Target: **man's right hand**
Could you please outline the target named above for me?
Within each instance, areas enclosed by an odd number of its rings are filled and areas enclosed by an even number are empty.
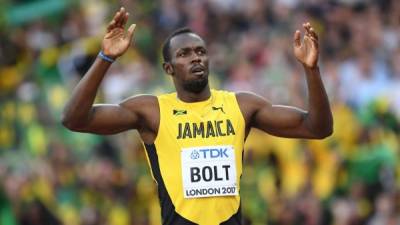
[[[127,22],[129,14],[123,7],[115,13],[113,20],[109,24],[107,28],[107,32],[102,42],[102,50],[105,55],[111,58],[115,59],[125,53],[130,45],[133,35],[136,24],[132,24],[126,32],[124,28]]]

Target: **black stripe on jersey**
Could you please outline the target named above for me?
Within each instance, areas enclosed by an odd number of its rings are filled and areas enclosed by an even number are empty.
[[[162,225],[196,225],[196,224],[184,218],[177,213],[170,197],[167,191],[163,180],[161,175],[156,148],[154,144],[145,144],[145,148],[150,162],[150,166],[154,177],[158,185],[158,195],[160,203],[162,220]],[[241,207],[239,207],[238,212],[230,217],[228,220],[224,221],[221,225],[241,225]]]
[[[145,144],[146,151],[150,162],[152,172],[155,179],[158,185],[158,195],[160,203],[162,219],[162,224],[165,225],[196,225],[196,224],[184,218],[177,213],[170,197],[167,191],[161,175],[156,148],[154,144],[149,145]]]
[[[240,225],[242,224],[241,207],[239,206],[238,212],[230,217],[229,219],[221,223],[220,225]]]

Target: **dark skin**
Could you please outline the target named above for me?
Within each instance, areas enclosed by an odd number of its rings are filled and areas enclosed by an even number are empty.
[[[294,55],[304,68],[308,87],[308,111],[289,106],[274,105],[262,97],[252,93],[242,92],[236,94],[240,109],[244,117],[246,125],[246,137],[252,127],[260,129],[275,136],[295,138],[320,139],[331,135],[333,120],[327,96],[321,78],[318,66],[318,37],[311,25],[307,23],[302,25],[305,31],[302,41],[300,31],[296,31],[294,35]],[[64,126],[74,131],[101,134],[113,134],[132,129],[137,129],[144,143],[149,144],[153,143],[156,137],[160,120],[160,112],[157,97],[150,95],[144,95],[134,96],[125,100],[118,104],[93,104],[99,86],[111,63],[98,58],[76,87],[64,109],[62,121]],[[208,99],[211,93],[208,84],[199,92],[195,93],[185,88],[185,83],[207,79],[208,75],[208,58],[206,45],[200,37],[191,33],[184,33],[172,38],[170,52],[172,57],[170,62],[166,62],[162,65],[166,73],[172,76],[179,100],[186,102],[194,102]],[[108,26],[107,31],[102,43],[102,49],[105,55],[115,59],[124,54],[130,45],[135,26],[131,25],[126,32],[124,28],[129,15],[122,7],[116,14]]]

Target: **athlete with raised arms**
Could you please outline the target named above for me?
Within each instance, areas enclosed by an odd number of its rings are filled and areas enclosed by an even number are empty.
[[[99,86],[112,62],[125,53],[130,45],[135,27],[134,23],[125,31],[128,14],[122,7],[115,15],[108,27],[102,42],[102,49],[94,63],[75,88],[64,110],[62,122],[69,130],[99,134],[114,134],[132,129],[137,129],[144,144],[153,176],[158,187],[163,224],[199,224],[203,225],[226,224],[241,224],[240,201],[239,193],[242,170],[242,154],[244,142],[251,128],[258,128],[274,136],[294,138],[321,139],[331,135],[333,120],[327,96],[321,78],[318,66],[318,37],[311,25],[307,23],[303,24],[305,32],[302,40],[300,30],[294,33],[294,55],[304,68],[308,90],[308,109],[304,110],[290,106],[274,105],[262,97],[252,93],[244,92],[236,93],[218,90],[211,90],[208,85],[209,61],[206,44],[200,36],[188,29],[178,30],[166,39],[163,47],[164,71],[172,77],[177,92],[158,96],[148,95],[133,96],[117,104],[93,104]]]

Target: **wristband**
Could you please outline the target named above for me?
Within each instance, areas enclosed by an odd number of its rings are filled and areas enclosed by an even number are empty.
[[[100,51],[98,55],[100,58],[110,63],[116,62],[115,61],[115,59],[113,59],[107,56],[102,52],[104,51]]]

